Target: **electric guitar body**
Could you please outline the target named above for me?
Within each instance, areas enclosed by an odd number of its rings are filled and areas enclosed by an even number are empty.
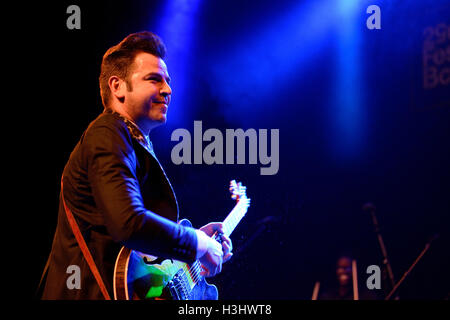
[[[120,300],[162,299],[173,300],[218,300],[218,291],[216,286],[207,283],[203,275],[201,275],[202,268],[201,264],[198,260],[191,264],[187,264],[180,261],[169,259],[165,259],[157,257],[124,247],[122,247],[116,260],[113,285],[114,289],[114,299]],[[232,193],[232,198],[237,200],[237,204],[224,221],[224,233],[229,236],[246,213],[251,200],[247,198],[245,192],[246,188],[233,180],[230,184],[230,190]],[[179,222],[182,226],[193,227],[189,220],[184,219]]]

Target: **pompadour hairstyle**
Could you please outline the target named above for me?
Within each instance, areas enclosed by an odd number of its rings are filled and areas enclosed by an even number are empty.
[[[166,52],[166,48],[160,37],[153,33],[148,31],[141,31],[143,32],[134,33],[129,35],[116,45],[108,49],[104,55],[102,61],[100,74],[99,78],[100,92],[101,97],[104,108],[108,108],[111,96],[111,92],[108,83],[110,76],[116,76],[126,81],[127,87],[129,86],[128,77],[135,58],[138,53],[145,52],[164,59]]]

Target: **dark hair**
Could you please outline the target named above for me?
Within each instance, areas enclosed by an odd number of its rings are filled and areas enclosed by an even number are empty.
[[[164,59],[166,52],[165,45],[159,37],[153,33],[148,31],[141,31],[143,32],[134,33],[129,35],[118,44],[108,49],[104,55],[102,61],[100,74],[99,78],[100,90],[103,106],[107,109],[111,94],[111,93],[108,83],[110,76],[116,76],[126,81],[128,87],[129,83],[128,80],[129,72],[136,56],[138,53],[143,52],[149,53],[158,57]]]

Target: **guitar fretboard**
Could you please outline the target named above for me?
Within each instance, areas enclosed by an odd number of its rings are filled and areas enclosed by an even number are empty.
[[[231,234],[242,219],[246,213],[249,206],[250,199],[246,197],[242,197],[233,209],[225,219],[223,222],[223,227],[224,233],[228,236],[232,235]]]
[[[236,227],[245,215],[250,204],[250,200],[246,196],[242,196],[236,205],[223,222],[223,230],[225,235],[230,236]],[[192,265],[182,272],[182,276],[186,279],[183,283],[182,290],[183,294],[186,299],[189,299],[193,288],[198,281],[204,277],[200,274],[202,270],[200,262],[197,259]]]

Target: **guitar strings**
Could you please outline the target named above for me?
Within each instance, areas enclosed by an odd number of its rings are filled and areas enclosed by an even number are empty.
[[[237,214],[234,214],[228,221],[224,221],[226,225],[223,229],[227,229],[233,230],[243,217],[245,214],[245,209],[249,206],[250,199],[246,198],[241,200],[236,207]],[[202,268],[200,263],[197,259],[191,266],[187,266],[187,268],[183,270],[183,275],[187,277],[186,270],[190,273],[190,277],[192,280],[194,285],[202,278],[201,271]],[[193,288],[189,288],[189,295],[191,292]]]
[[[198,260],[197,261],[196,260],[192,266],[191,270],[191,274],[193,274],[193,280],[196,284],[200,278],[201,265]]]
[[[201,273],[202,267],[200,262],[197,260],[190,266],[186,264],[186,268],[183,268],[182,277],[179,282],[175,283],[175,288],[179,291],[184,295],[185,299],[189,299],[190,295],[192,294],[192,290],[195,285],[202,277]],[[238,213],[233,215],[230,219],[225,219],[224,224],[225,222],[224,230],[226,234],[231,234],[231,233],[243,217],[245,214],[249,204],[250,200],[247,198],[243,201],[239,202],[235,209]],[[186,271],[188,271],[193,282],[193,286],[191,288],[189,278]],[[242,204],[243,208],[239,205]]]

